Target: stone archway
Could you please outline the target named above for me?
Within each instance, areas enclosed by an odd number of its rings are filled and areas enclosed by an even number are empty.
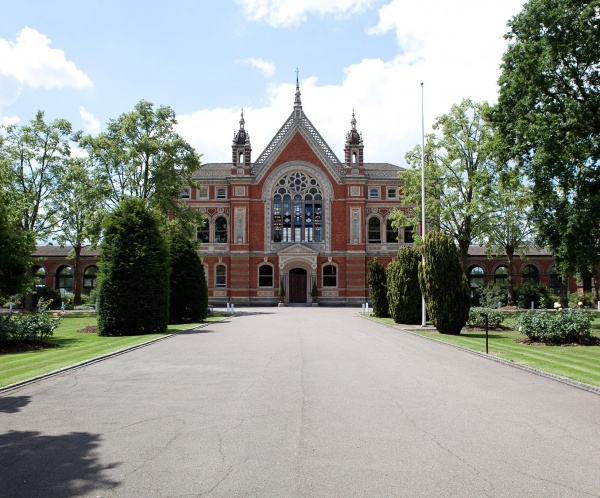
[[[305,268],[291,268],[289,272],[289,303],[296,304],[307,304],[308,288],[308,273]]]

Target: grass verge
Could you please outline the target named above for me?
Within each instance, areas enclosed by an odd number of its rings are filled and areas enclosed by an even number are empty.
[[[524,344],[516,341],[525,337],[513,328],[509,330],[489,331],[489,353],[496,356],[543,371],[595,386],[600,388],[600,346],[553,346]],[[420,330],[411,328],[411,332],[477,351],[485,352],[485,332],[480,330],[472,330],[464,329],[459,336],[452,336],[441,334],[435,330]],[[596,315],[592,324],[592,330],[595,336],[600,337],[600,315]],[[401,329],[404,326],[396,324],[390,319],[373,318],[371,313],[371,318]],[[514,316],[504,323],[508,327],[516,327],[516,321]]]
[[[48,342],[57,346],[47,349],[18,353],[0,354],[0,388],[48,373],[77,363],[95,358],[129,347],[139,345],[158,338],[177,332],[189,329],[199,325],[195,324],[170,325],[167,333],[117,337],[101,337],[94,333],[79,333],[78,330],[97,324],[95,314],[69,314],[62,320],[61,324]],[[217,321],[222,319],[220,312],[215,314],[206,321]]]

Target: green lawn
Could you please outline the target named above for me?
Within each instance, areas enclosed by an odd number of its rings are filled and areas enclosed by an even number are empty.
[[[135,336],[113,337],[101,337],[94,333],[78,333],[77,330],[90,326],[96,326],[96,319],[95,314],[82,314],[70,314],[65,317],[49,342],[59,347],[29,352],[4,354],[0,354],[0,388],[5,386],[44,374],[132,346],[141,344],[166,335],[191,328],[199,324],[170,325],[167,334],[154,334]],[[214,317],[209,317],[207,321],[217,321],[222,319],[220,313],[215,313]]]
[[[531,345],[515,342],[516,339],[523,339],[525,336],[512,329],[507,331],[489,331],[489,353],[514,362],[595,386],[600,387],[600,346],[557,346]],[[434,330],[410,330],[417,334],[485,353],[485,332],[464,329],[459,336],[451,336],[440,334]],[[592,326],[593,333],[600,338],[600,314],[596,313]],[[505,321],[504,326],[515,327],[515,319],[513,314],[511,319]],[[376,319],[390,325],[401,327],[389,319]]]

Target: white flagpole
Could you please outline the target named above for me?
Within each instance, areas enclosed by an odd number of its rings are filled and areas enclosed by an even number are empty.
[[[425,138],[424,115],[424,89],[423,91],[424,84],[421,82],[422,104],[422,152],[421,156],[422,162],[422,190],[421,194],[422,208],[422,226],[421,230],[422,234],[422,240],[424,244],[426,232],[425,199],[425,151],[424,153],[425,145]],[[422,296],[422,327],[426,327],[426,308],[424,296]],[[422,255],[422,265],[425,265],[424,255]]]

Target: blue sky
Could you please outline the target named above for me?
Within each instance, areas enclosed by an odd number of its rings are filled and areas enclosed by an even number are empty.
[[[172,107],[178,115],[178,132],[203,155],[203,162],[228,162],[232,136],[243,108],[255,160],[291,113],[298,67],[304,111],[340,158],[353,109],[365,142],[365,161],[404,164],[404,153],[421,141],[421,82],[424,82],[426,132],[437,117],[463,98],[496,101],[500,59],[507,45],[503,38],[507,20],[520,11],[524,0],[288,0],[138,1],[24,0],[20,2],[2,1],[0,21],[0,123],[24,123],[33,118],[38,108],[45,111],[47,119],[66,118],[77,128],[96,135],[109,120],[131,110],[140,99]]]

